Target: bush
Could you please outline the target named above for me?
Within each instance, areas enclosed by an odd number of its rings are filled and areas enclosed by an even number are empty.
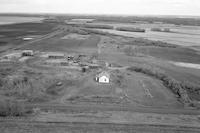
[[[14,96],[21,99],[25,99],[29,101],[45,101],[46,98],[44,93],[44,89],[45,89],[50,85],[51,85],[52,80],[50,79],[43,78],[39,80],[27,77],[19,76],[18,77],[14,77],[16,78],[6,80],[6,81],[3,85],[2,89],[4,89],[5,95],[8,96]],[[39,99],[41,100],[38,100]]]
[[[26,110],[24,106],[24,104],[14,101],[8,100],[0,102],[0,117],[16,116],[23,116],[30,112],[31,111]]]

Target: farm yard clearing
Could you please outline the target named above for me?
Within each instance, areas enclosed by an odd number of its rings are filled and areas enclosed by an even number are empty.
[[[29,124],[33,124],[33,128],[40,126],[46,132],[46,126],[51,123],[54,126],[58,125],[59,130],[65,130],[76,131],[83,130],[92,132],[92,122],[96,123],[95,128],[102,128],[109,132],[120,126],[120,131],[125,132],[129,132],[134,131],[131,126],[136,127],[139,125],[147,126],[146,129],[150,126],[155,127],[148,132],[158,132],[158,127],[163,131],[169,130],[172,132],[177,130],[190,131],[192,132],[199,131],[200,85],[200,72],[194,64],[200,64],[200,54],[195,50],[183,45],[181,46],[166,40],[173,34],[177,34],[181,35],[170,28],[170,32],[158,32],[149,31],[147,27],[139,27],[145,29],[145,33],[127,32],[130,36],[121,31],[100,29],[107,32],[96,32],[95,27],[65,24],[66,20],[58,17],[55,21],[48,19],[39,23],[31,23],[7,25],[3,26],[0,32],[0,41],[7,41],[6,45],[0,45],[2,49],[0,56],[0,106],[5,107],[4,110],[0,108],[0,120],[3,125],[11,126],[11,128],[0,127],[5,130],[10,131],[18,125],[23,128],[25,123]],[[12,106],[18,108],[19,112],[12,112]],[[155,41],[154,37],[158,39],[158,35],[162,36],[159,41]],[[143,38],[143,34],[147,35],[148,40]],[[9,120],[9,116],[13,116],[13,121]],[[23,40],[23,38],[34,38],[29,40]],[[160,24],[160,27],[164,28],[167,26]],[[11,112],[5,113],[6,108]],[[130,26],[124,22],[123,26]],[[191,38],[192,41],[199,40]],[[85,124],[89,125],[87,130]],[[111,124],[113,127],[106,127]],[[181,32],[185,32],[186,28]],[[184,37],[188,35],[182,34]],[[62,124],[66,124],[64,128]],[[165,42],[162,41],[165,37]]]

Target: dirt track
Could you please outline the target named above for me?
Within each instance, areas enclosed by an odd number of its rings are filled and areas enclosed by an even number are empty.
[[[47,133],[45,132],[52,133],[102,133],[129,133],[135,133],[139,132],[146,133],[199,133],[200,129],[198,128],[190,127],[178,126],[167,126],[159,125],[139,124],[119,124],[99,123],[92,123],[94,122],[88,123],[61,123],[63,122],[53,123],[33,122],[31,123],[15,121],[10,121],[4,122],[6,121],[0,121],[1,126],[0,129],[2,132],[17,133],[17,132],[24,133],[30,132],[33,133]]]
[[[37,107],[42,109],[57,110],[61,110],[65,111],[70,110],[77,110],[82,111],[89,110],[96,111],[94,110],[107,111],[129,111],[133,112],[150,113],[167,114],[176,114],[193,115],[200,115],[200,111],[199,110],[185,109],[178,109],[160,108],[155,108],[141,107],[130,105],[109,105],[93,104],[89,105],[87,104],[65,104],[67,105],[61,104],[27,104],[26,107],[28,108],[32,108]]]

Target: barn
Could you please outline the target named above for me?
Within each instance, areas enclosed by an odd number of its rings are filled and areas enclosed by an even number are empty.
[[[95,77],[96,82],[103,83],[110,83],[110,74],[107,72],[104,71],[100,73],[96,76],[96,79]]]
[[[48,56],[49,59],[61,59],[65,58],[65,54],[59,53],[49,53]]]
[[[23,50],[22,52],[22,56],[33,56],[34,54],[35,53],[31,50]]]

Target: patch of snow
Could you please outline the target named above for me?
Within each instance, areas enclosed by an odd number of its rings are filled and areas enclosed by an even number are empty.
[[[191,68],[196,69],[200,69],[200,64],[187,63],[181,62],[172,62],[174,65],[182,67]]]

